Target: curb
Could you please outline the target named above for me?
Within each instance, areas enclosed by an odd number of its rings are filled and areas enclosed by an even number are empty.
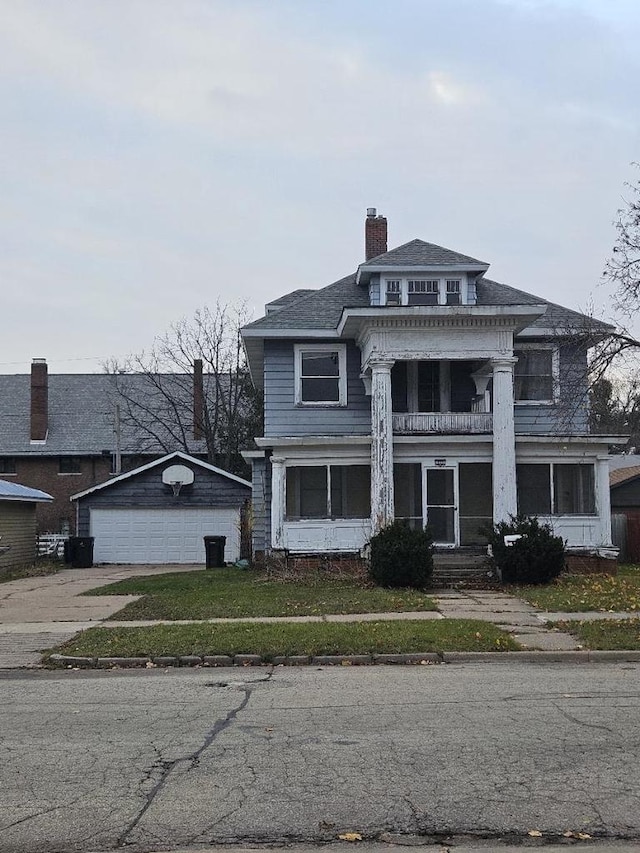
[[[179,667],[312,666],[422,665],[472,663],[512,663],[516,662],[537,663],[567,663],[640,662],[640,650],[581,650],[577,651],[450,652],[434,653],[327,655],[309,656],[305,655],[277,656],[270,660],[256,654],[220,655],[196,655],[141,657],[92,657],[52,654],[43,665],[53,668],[94,669]]]

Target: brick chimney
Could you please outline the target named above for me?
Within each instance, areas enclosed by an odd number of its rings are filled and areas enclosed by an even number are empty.
[[[193,365],[193,436],[194,440],[199,440],[203,439],[204,405],[203,370],[203,363],[201,359],[195,359]]]
[[[46,359],[40,358],[32,359],[30,389],[31,393],[30,408],[30,440],[35,441],[43,441],[47,438],[48,424],[48,370]]]
[[[365,261],[387,252],[387,221],[386,217],[378,216],[375,208],[368,208],[365,223]]]

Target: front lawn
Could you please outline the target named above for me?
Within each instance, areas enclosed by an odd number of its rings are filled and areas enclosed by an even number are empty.
[[[505,591],[509,592],[525,600],[542,610],[551,612],[624,611],[640,611],[640,566],[620,566],[618,576],[602,575],[562,575],[554,582],[545,586],[534,586],[516,585],[505,587]]]
[[[569,632],[578,639],[585,648],[596,650],[640,650],[640,619],[629,619],[627,620],[601,620],[592,622],[582,621],[574,621],[558,623],[557,627],[561,630]]]
[[[267,660],[280,655],[367,654],[455,651],[497,651],[516,650],[521,647],[509,636],[492,624],[475,620],[452,620],[431,621],[388,621],[357,623],[246,623],[203,625],[158,625],[150,627],[112,628],[91,628],[50,652],[76,656],[103,657],[153,657],[157,656],[258,654]]]
[[[394,611],[436,611],[435,602],[426,594],[413,590],[393,590],[366,586],[353,579],[336,579],[319,574],[291,581],[270,580],[263,573],[231,568],[132,578],[90,591],[88,595],[141,594],[143,598],[129,604],[110,618],[114,620],[184,620],[226,617],[283,616],[341,614]]]

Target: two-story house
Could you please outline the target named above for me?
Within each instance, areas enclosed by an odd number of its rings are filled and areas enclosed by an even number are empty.
[[[365,221],[365,259],[355,272],[318,291],[298,290],[266,306],[266,315],[242,329],[253,381],[264,390],[264,436],[256,439],[259,450],[250,454],[253,467],[254,551],[258,554],[275,550],[312,554],[358,552],[378,529],[397,518],[413,525],[430,524],[437,546],[453,548],[481,544],[480,526],[520,513],[541,516],[572,548],[595,553],[611,547],[607,436],[589,435],[586,371],[588,345],[612,331],[610,326],[487,278],[488,263],[417,239],[387,251],[387,221],[370,208]]]

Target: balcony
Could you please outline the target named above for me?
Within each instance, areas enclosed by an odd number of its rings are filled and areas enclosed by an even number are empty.
[[[411,413],[396,413],[392,414],[393,430],[394,434],[491,434],[493,430],[493,414],[489,412],[465,412],[461,413],[451,412],[425,413],[413,412]]]

